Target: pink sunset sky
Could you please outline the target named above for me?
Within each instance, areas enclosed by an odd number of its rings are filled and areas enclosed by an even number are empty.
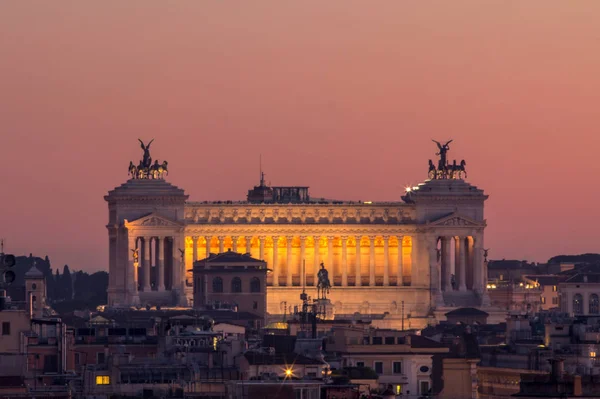
[[[73,269],[106,270],[108,265],[107,208],[102,196],[126,180],[129,161],[138,162],[142,154],[137,139],[154,140],[152,158],[169,161],[169,181],[187,191],[191,200],[244,199],[247,190],[257,183],[259,153],[269,182],[280,185],[309,185],[312,196],[356,200],[399,200],[404,187],[426,179],[428,159],[435,159],[433,140],[454,139],[448,157],[467,160],[468,180],[491,196],[486,204],[486,247],[491,247],[490,257],[544,261],[554,255],[599,252],[600,148],[600,1],[352,1],[259,1],[58,1],[36,2],[15,0],[0,2],[0,145],[2,168],[0,235],[6,239],[8,253],[49,255],[54,268],[69,264]]]

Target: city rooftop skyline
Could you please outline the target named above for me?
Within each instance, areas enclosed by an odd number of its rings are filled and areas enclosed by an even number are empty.
[[[71,4],[69,8],[37,3],[35,9],[20,1],[0,4],[0,88],[0,109],[3,174],[3,194],[0,223],[7,253],[48,255],[55,268],[67,264],[73,269],[107,270],[106,205],[102,196],[127,180],[127,163],[141,159],[138,139],[153,140],[152,156],[169,162],[168,182],[185,189],[191,201],[243,200],[248,190],[258,183],[259,154],[268,180],[274,185],[310,185],[311,196],[354,201],[399,201],[406,188],[426,180],[428,159],[436,160],[434,140],[453,140],[448,158],[467,161],[468,182],[490,194],[486,206],[486,243],[492,259],[523,259],[542,262],[554,255],[598,252],[595,221],[600,220],[597,150],[600,144],[596,107],[600,91],[600,53],[591,51],[600,36],[598,2],[580,2],[578,7],[559,1],[517,3],[461,1],[436,5],[386,2],[368,8],[356,1],[307,4],[266,1],[257,5],[189,2],[145,4],[143,8],[117,2]]]

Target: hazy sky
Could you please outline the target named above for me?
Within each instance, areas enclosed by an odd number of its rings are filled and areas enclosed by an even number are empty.
[[[102,196],[126,180],[129,160],[139,161],[141,152],[137,138],[154,139],[152,157],[169,160],[169,181],[185,189],[192,200],[225,199],[241,200],[258,179],[258,159],[261,152],[268,181],[281,185],[309,185],[313,196],[360,200],[398,200],[405,186],[426,179],[428,159],[435,157],[433,139],[454,139],[449,158],[466,159],[470,182],[488,192],[486,242],[492,258],[513,258],[543,261],[558,253],[600,252],[598,235],[600,188],[600,136],[600,1],[480,1],[336,1],[330,0],[306,1],[45,1],[0,1],[0,157],[2,164],[0,230],[10,252],[49,256],[54,266],[90,270],[107,269],[107,206]]]

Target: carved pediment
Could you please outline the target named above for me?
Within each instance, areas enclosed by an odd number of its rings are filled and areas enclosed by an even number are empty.
[[[182,225],[180,223],[155,213],[153,213],[143,217],[130,222],[125,221],[125,226],[128,228],[157,227],[181,227]]]
[[[436,226],[464,226],[471,227],[484,226],[486,222],[479,222],[467,217],[461,215],[457,213],[454,213],[449,215],[428,223],[429,225]]]

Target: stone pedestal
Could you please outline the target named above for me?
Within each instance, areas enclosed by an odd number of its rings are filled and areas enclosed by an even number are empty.
[[[333,320],[335,315],[335,308],[334,306],[329,299],[318,299],[314,301],[320,313],[320,318],[326,320]]]

